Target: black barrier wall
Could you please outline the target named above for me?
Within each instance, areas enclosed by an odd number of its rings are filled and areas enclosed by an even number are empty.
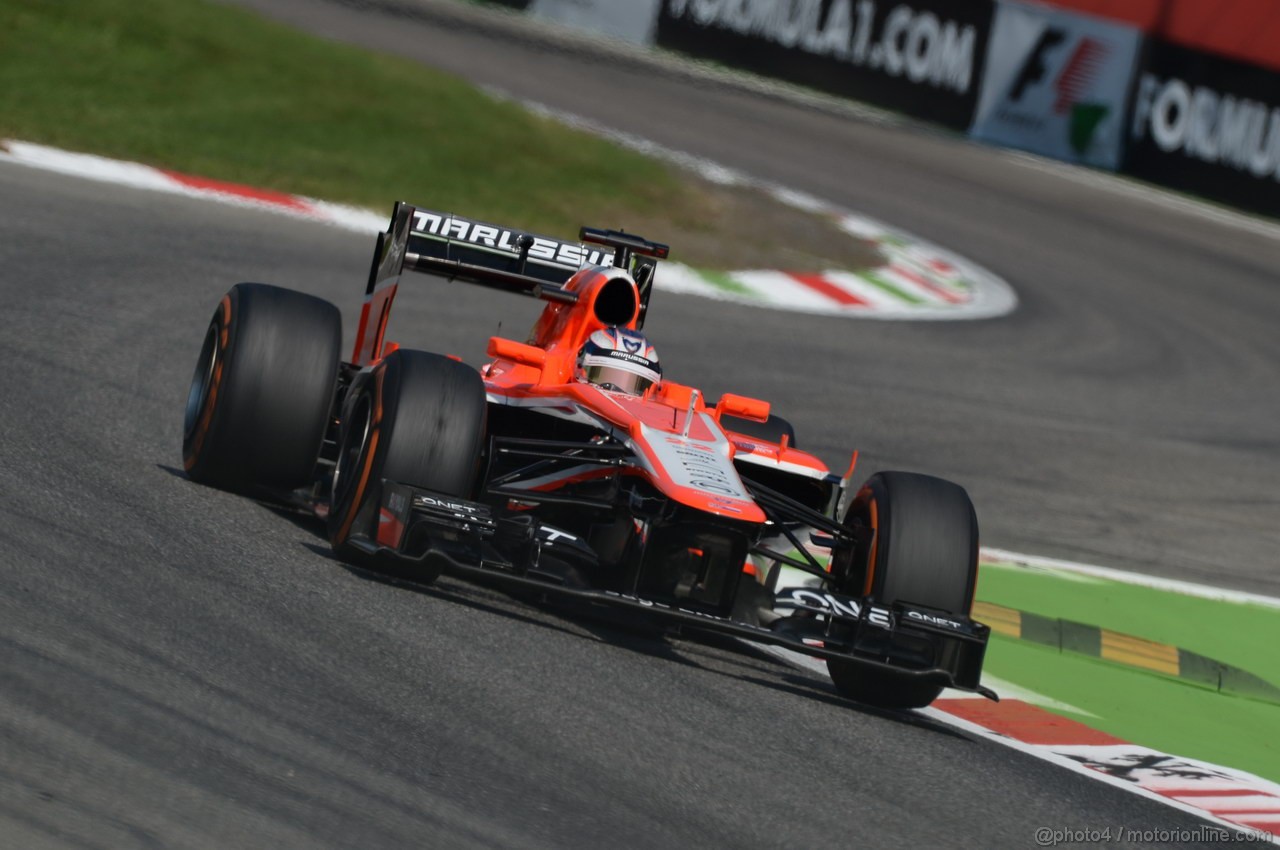
[[[1129,148],[1125,171],[1140,178],[1273,215],[1280,215],[1280,74],[1152,39],[1138,77],[1130,124]]]
[[[909,3],[868,0],[663,0],[657,26],[658,45],[844,96],[871,102],[960,129],[967,129],[976,104],[995,0],[915,0]]]

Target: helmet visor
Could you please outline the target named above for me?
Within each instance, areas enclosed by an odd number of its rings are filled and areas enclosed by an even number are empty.
[[[585,376],[588,381],[604,389],[622,392],[634,395],[641,395],[656,382],[653,379],[609,365],[590,365],[585,367]]]

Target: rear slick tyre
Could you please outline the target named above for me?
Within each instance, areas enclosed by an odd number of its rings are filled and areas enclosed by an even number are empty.
[[[183,457],[186,473],[197,482],[241,492],[262,488],[290,490],[310,482],[328,425],[338,370],[342,331],[339,311],[331,303],[303,293],[264,284],[239,283],[224,296],[210,321],[191,384],[184,418]]]
[[[860,586],[844,588],[849,595],[861,596],[867,591],[880,604],[902,603],[967,617],[971,610],[977,572],[978,530],[975,510],[965,490],[952,482],[931,476],[904,472],[883,472],[871,477],[852,502],[845,519],[863,523],[875,531],[866,559],[866,572],[859,573]],[[838,690],[845,696],[865,704],[892,709],[921,708],[931,703],[941,692],[943,686],[833,658],[827,668]]]
[[[356,535],[376,540],[383,479],[451,496],[470,498],[475,491],[487,419],[487,401],[483,381],[474,369],[448,358],[419,351],[396,350],[371,371],[359,375],[345,402],[328,524],[331,545],[342,560],[361,566],[373,566],[366,555],[349,542]],[[439,576],[439,567],[426,567],[411,576],[419,582],[428,582]]]

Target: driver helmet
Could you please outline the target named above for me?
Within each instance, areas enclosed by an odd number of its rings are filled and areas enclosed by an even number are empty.
[[[580,350],[577,363],[579,379],[587,381],[604,389],[640,396],[651,386],[661,380],[661,368],[656,350],[640,332],[613,327],[595,331]]]

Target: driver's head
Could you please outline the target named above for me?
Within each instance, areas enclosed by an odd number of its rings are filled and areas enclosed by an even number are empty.
[[[604,389],[640,395],[661,379],[661,369],[656,351],[640,332],[611,327],[594,332],[580,350],[577,363],[578,377]]]

